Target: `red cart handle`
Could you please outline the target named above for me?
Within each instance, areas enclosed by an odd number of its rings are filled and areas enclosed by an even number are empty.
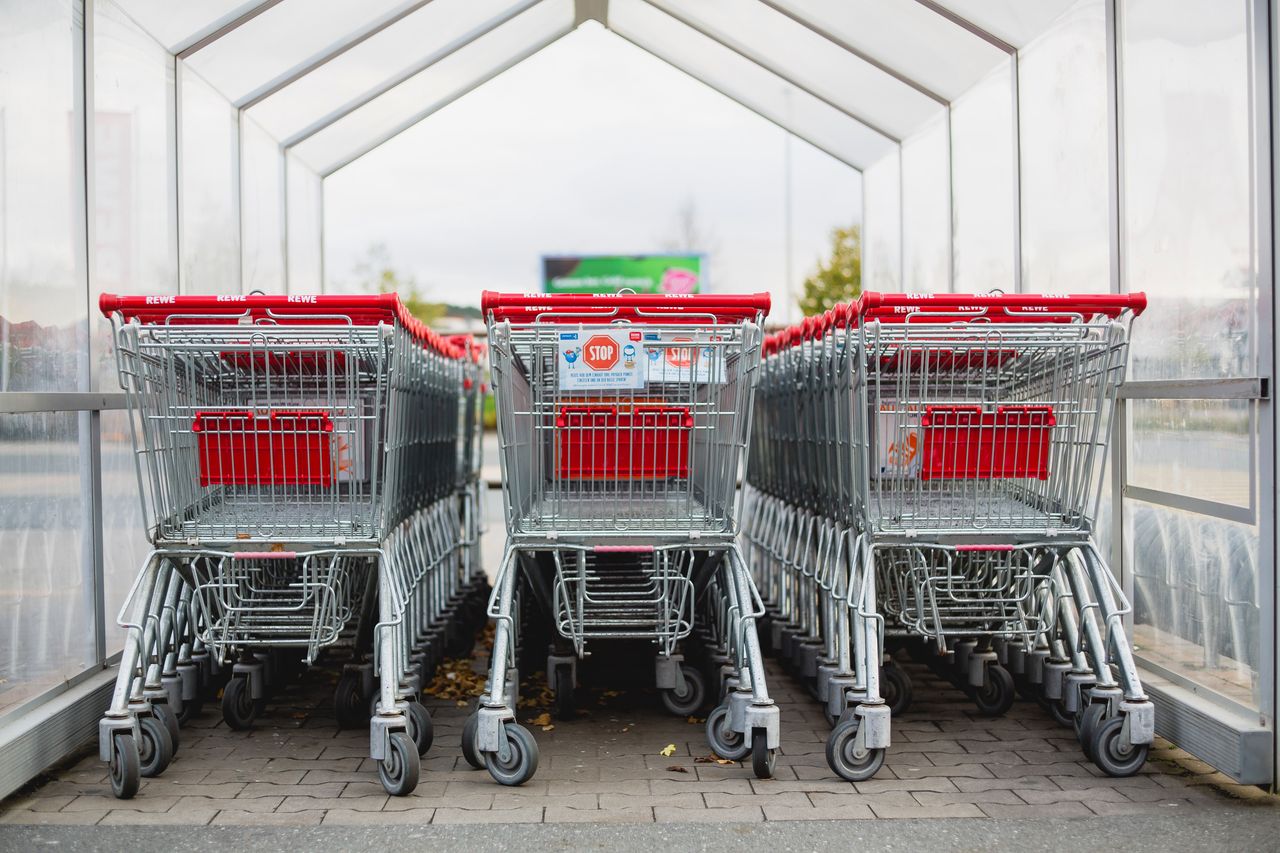
[[[771,308],[771,299],[768,293],[732,294],[521,294],[484,291],[481,300],[482,315],[492,317],[493,321],[571,323],[618,320],[699,323],[711,316],[720,323],[734,323],[763,318]]]
[[[1147,307],[1147,298],[1144,292],[1121,294],[961,294],[957,293],[917,294],[864,292],[852,307],[853,318],[885,320],[929,313],[950,315],[939,319],[954,321],[957,314],[971,315],[998,322],[1045,322],[1043,315],[1081,315],[1085,317],[1104,315],[1114,319],[1127,311],[1139,316]]]
[[[144,324],[159,324],[171,322],[184,325],[233,324],[246,317],[252,320],[270,320],[281,325],[332,325],[349,321],[352,325],[366,326],[398,322],[428,350],[452,359],[466,358],[465,349],[444,338],[410,314],[396,293],[369,295],[332,294],[314,295],[197,295],[161,296],[120,295],[105,293],[99,297],[99,308],[105,317],[117,313],[126,321],[137,320]]]

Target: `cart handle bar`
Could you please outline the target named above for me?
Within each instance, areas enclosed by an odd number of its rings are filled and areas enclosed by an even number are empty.
[[[1124,294],[953,294],[913,294],[864,292],[855,303],[840,303],[821,315],[807,317],[804,321],[767,336],[764,345],[765,355],[771,355],[806,341],[820,338],[833,328],[841,329],[870,321],[891,322],[961,323],[971,320],[993,323],[1066,323],[1075,318],[1102,315],[1115,319],[1129,311],[1136,317],[1146,309],[1147,299],[1144,292]]]
[[[609,322],[616,320],[703,323],[710,317],[717,322],[734,323],[761,319],[770,311],[771,299],[769,293],[736,294],[521,294],[484,291],[481,298],[482,315],[496,322],[506,320],[516,323],[546,322],[576,324],[597,321]]]
[[[426,349],[451,359],[465,359],[466,349],[435,332],[409,312],[395,292],[372,295],[198,295],[156,296],[101,294],[98,308],[107,318],[118,312],[125,321],[137,320],[144,324],[163,324],[171,322],[179,325],[233,324],[247,318],[252,321],[269,320],[281,325],[336,325],[348,323],[359,326],[400,323]]]

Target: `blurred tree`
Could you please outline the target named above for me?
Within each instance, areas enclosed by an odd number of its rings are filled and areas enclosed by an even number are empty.
[[[358,289],[375,293],[397,292],[409,312],[424,323],[431,324],[445,315],[446,306],[426,299],[415,278],[397,271],[392,265],[389,252],[384,243],[371,244],[364,257],[353,269]]]
[[[832,231],[832,246],[830,258],[819,263],[818,269],[803,282],[803,294],[799,300],[799,305],[806,316],[822,313],[837,303],[851,301],[861,293],[861,236],[860,225],[855,224],[847,228],[837,228]]]
[[[667,236],[658,241],[662,251],[673,254],[701,253],[709,256],[714,255],[719,246],[719,240],[713,228],[704,224],[694,197],[690,194],[677,210],[670,231]]]

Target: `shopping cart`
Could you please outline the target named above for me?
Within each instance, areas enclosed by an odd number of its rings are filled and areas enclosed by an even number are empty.
[[[111,706],[100,722],[100,754],[110,764],[113,792],[123,798],[136,793],[140,777],[160,774],[177,748],[179,722],[197,711],[202,695],[222,686],[222,716],[233,729],[250,728],[284,671],[313,663],[327,650],[346,646],[351,654],[333,697],[339,723],[370,725],[372,754],[385,790],[396,795],[413,791],[431,736],[431,717],[416,700],[434,658],[432,644],[458,595],[476,576],[458,509],[461,452],[459,434],[466,351],[423,327],[392,294],[377,296],[102,296],[99,307],[113,322],[119,376],[128,402],[146,530],[154,547],[120,612],[127,636]]]
[[[515,663],[523,613],[547,613],[554,639],[546,667],[561,715],[572,715],[577,660],[595,640],[647,640],[657,647],[656,684],[672,713],[692,714],[707,700],[706,678],[679,651],[702,613],[712,614],[733,666],[721,686],[728,697],[709,717],[708,730],[717,753],[740,760],[751,754],[757,775],[770,776],[778,740],[778,710],[768,697],[754,624],[762,609],[736,543],[737,477],[749,426],[767,296],[521,295],[486,293],[483,298],[496,394],[508,542],[489,608],[497,624],[487,691],[463,733],[464,756],[505,784],[521,784],[537,770],[537,744],[514,717],[518,679]]]
[[[1092,539],[1115,398],[1125,372],[1129,323],[1145,306],[1144,296],[926,295],[872,293],[770,339],[757,420],[760,465],[752,458],[752,502],[769,510],[752,516],[749,551],[775,614],[784,655],[801,646],[817,646],[816,688],[836,726],[828,743],[827,760],[844,779],[867,779],[880,768],[889,739],[890,707],[909,701],[911,688],[905,672],[884,662],[885,644],[924,638],[935,651],[930,660],[969,692],[983,714],[1007,711],[1021,680],[1025,693],[1042,693],[1058,716],[1074,722],[1085,753],[1110,775],[1129,775],[1142,767],[1153,732],[1153,711],[1141,688],[1122,621],[1130,606]],[[818,574],[820,619],[806,621],[788,591],[813,569],[804,531],[834,523],[839,555],[835,577]],[[848,603],[847,617],[826,610],[837,599]]]

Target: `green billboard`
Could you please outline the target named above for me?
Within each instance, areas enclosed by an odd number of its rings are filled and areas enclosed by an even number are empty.
[[[615,293],[625,288],[641,293],[699,293],[703,282],[704,256],[699,254],[670,255],[590,256],[543,256],[543,291],[547,293]]]

